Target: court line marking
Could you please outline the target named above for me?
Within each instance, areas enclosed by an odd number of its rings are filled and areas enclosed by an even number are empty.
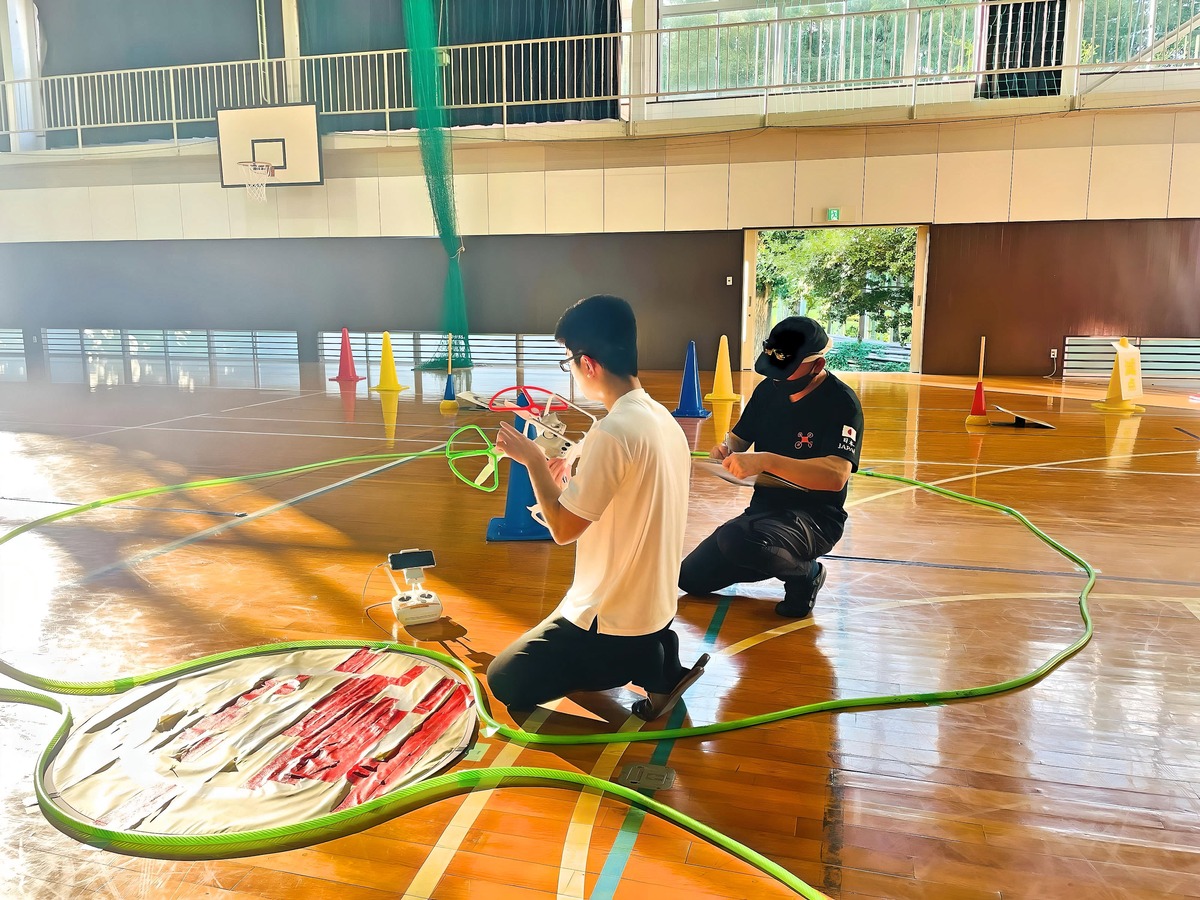
[[[208,529],[203,530],[128,558],[123,559],[88,573],[64,585],[68,587],[84,584],[93,579],[112,572],[133,567],[143,562],[169,553],[212,536],[301,503],[305,501],[382,472],[414,461],[413,457],[389,462],[382,465],[296,496]],[[444,445],[430,449],[444,449]]]
[[[939,569],[954,571],[980,572],[1048,577],[1077,577],[1083,574],[1083,569],[1054,571],[946,563],[833,554],[828,554],[822,559],[831,559],[848,562]],[[1187,587],[1200,587],[1200,582],[1121,576],[1105,574],[1103,578],[1108,582]]]
[[[402,900],[430,900],[446,871],[495,789],[470,791],[436,842],[402,896]],[[519,744],[510,742],[503,745],[493,763],[493,767],[504,767],[513,765],[525,748]],[[535,733],[551,714],[550,710],[538,706],[524,723],[524,730]]]
[[[1078,463],[1097,462],[1115,458],[1111,455],[1105,455],[1078,459],[1053,461],[992,469],[941,479],[927,484],[938,486],[971,479],[1036,469],[1052,469]],[[859,498],[846,503],[844,508],[849,509],[869,502],[896,495],[915,492],[922,489],[914,485],[907,485]],[[1126,459],[1192,454],[1196,451],[1190,450],[1159,451],[1118,456],[1117,458]],[[911,466],[917,463],[906,463]]]
[[[602,796],[598,793],[581,790],[571,816],[560,862],[557,896],[561,900],[581,900],[585,894],[588,853],[595,822],[598,815]],[[613,743],[606,746],[590,773],[594,777],[608,781],[628,747],[629,743]],[[646,722],[631,714],[618,729],[618,733],[638,731]]]
[[[857,616],[869,613],[950,602],[988,600],[1049,600],[1078,599],[1078,593],[1062,592],[992,592],[979,594],[947,595],[891,601],[839,610],[839,614],[845,616]],[[768,641],[816,624],[813,617],[802,620],[783,624],[713,652],[724,657],[731,657]],[[1189,599],[1131,594],[1104,593],[1092,596],[1100,599],[1129,601],[1150,600],[1179,603],[1186,606],[1193,603],[1200,608],[1200,603]]]
[[[465,838],[468,828],[457,821],[467,806],[465,802],[442,836],[403,897],[424,900],[432,896],[432,889],[436,887],[450,861]],[[1007,597],[1030,599],[1060,599],[1064,597],[1075,597],[1075,594],[1030,594],[1025,592],[1014,594],[996,594],[964,595],[917,599],[905,601],[894,601],[854,610],[846,611],[850,614],[960,600],[991,599],[1001,599]],[[814,624],[812,618],[770,629],[756,636],[737,643],[723,650],[715,651],[720,655],[729,657],[776,637],[785,635]],[[941,485],[971,478],[1039,468],[1054,468],[1080,462],[1098,461],[1112,458],[1110,455],[1076,460],[1056,461],[1019,466],[1007,467],[948,478],[932,483]],[[256,518],[282,509],[309,498],[410,460],[401,460],[344,480],[255,513],[251,514],[245,518]],[[242,520],[238,520],[205,531],[126,561],[109,568],[117,568],[165,553],[184,545],[240,524]],[[915,485],[874,495],[847,503],[847,507],[859,505],[866,501],[916,490]],[[536,730],[548,715],[548,711],[539,710],[530,717],[526,730]],[[177,429],[157,427],[159,423],[148,425],[123,427],[113,430],[118,432],[142,428],[151,430],[174,431],[197,431],[193,429]],[[1193,452],[1189,451],[1171,451],[1137,454],[1131,454],[1119,458],[1148,457],[1174,455]],[[475,820],[487,801],[487,797],[479,796],[476,808],[469,818],[468,827]],[[199,430],[203,433],[238,434],[259,434],[255,432],[230,432],[222,430]],[[1105,595],[1112,599],[1148,599],[1138,595]],[[412,892],[426,890],[425,885],[439,866],[440,869],[427,893],[414,893]],[[290,435],[268,432],[265,436],[342,437],[322,435]],[[516,744],[505,747],[515,751],[511,757],[515,759],[523,749]],[[559,883],[561,891],[564,881],[564,875],[570,881],[571,873],[564,873],[561,869]],[[197,416],[189,416],[170,420],[164,420],[163,424],[188,420]],[[613,744],[609,748],[620,748],[619,756],[629,744]],[[294,396],[270,401],[260,405],[298,398]],[[1186,601],[1180,601],[1199,616],[1199,612]],[[535,724],[534,718],[538,717],[538,712],[546,712]],[[499,756],[495,762],[498,765],[506,764]],[[468,796],[468,801],[477,800],[476,794]],[[583,847],[585,870],[587,846]],[[108,570],[101,570],[86,577],[92,577]],[[424,881],[418,882],[429,867]],[[564,863],[567,857],[567,850],[564,846]],[[362,438],[347,437],[346,439],[362,440]],[[599,808],[599,800],[597,796],[595,806]],[[629,724],[628,720],[621,728],[626,731],[625,725]],[[568,840],[572,839],[569,827]],[[455,824],[460,825],[460,829],[454,829]],[[587,834],[590,842],[590,826]],[[953,465],[956,463],[944,463],[944,465]],[[490,791],[480,793],[491,795]],[[1173,598],[1160,598],[1168,601]],[[114,432],[99,432],[102,434]],[[468,817],[464,815],[464,822]],[[501,757],[505,755],[502,750]]]
[[[592,900],[612,900],[619,886],[647,813],[640,807],[630,806],[627,810],[617,835],[604,862],[591,895]],[[714,650],[716,640],[725,621],[733,598],[723,598],[714,609],[700,647],[701,653]],[[650,765],[666,766],[677,739],[669,739],[657,742],[650,758]],[[667,729],[676,729],[682,726],[687,711],[685,701],[679,703],[672,712],[666,724]],[[644,794],[652,798],[656,792],[652,790],[642,790]]]

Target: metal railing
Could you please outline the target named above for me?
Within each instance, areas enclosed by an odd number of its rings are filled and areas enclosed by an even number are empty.
[[[452,124],[517,124],[531,121],[656,116],[656,103],[761,98],[762,112],[929,104],[961,99],[1059,94],[1081,98],[1103,82],[1106,90],[1138,88],[1127,75],[1200,69],[1200,0],[1027,0],[1023,2],[953,3],[900,9],[669,28],[627,33],[460,45],[440,50],[444,102]],[[412,79],[408,51],[393,50],[92,73],[0,82],[0,135],[55,135],[59,146],[212,137],[217,109],[294,102],[315,102],[329,130],[399,130],[413,127]],[[931,89],[952,84],[966,86],[957,92]],[[12,140],[9,149],[25,149],[30,143]],[[804,95],[826,95],[815,101],[797,102]],[[721,113],[695,106],[689,114]],[[1165,90],[1161,77],[1146,90]],[[1004,76],[1009,87],[990,90]]]
[[[45,367],[51,381],[90,384],[169,384],[189,387],[198,385],[275,388],[293,388],[299,383],[298,337],[295,331],[173,330],[146,329],[78,329],[46,328],[41,331],[41,348],[26,350],[44,355]]]

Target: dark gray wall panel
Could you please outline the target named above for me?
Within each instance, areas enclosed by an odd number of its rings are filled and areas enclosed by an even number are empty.
[[[310,239],[21,243],[0,244],[0,327],[327,330],[439,330],[442,324],[442,286],[447,263],[437,240],[410,238],[314,238]],[[639,315],[641,363],[646,368],[681,368],[687,341],[696,339],[702,368],[712,368],[720,334],[728,334],[736,360],[740,329],[740,284],[742,237],[739,232],[467,237],[463,264],[472,332],[549,333],[569,303],[594,292],[626,296]]]

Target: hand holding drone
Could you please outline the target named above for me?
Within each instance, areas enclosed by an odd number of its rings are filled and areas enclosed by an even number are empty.
[[[553,468],[557,477],[565,481],[581,454],[583,441],[596,419],[592,414],[548,390],[532,386],[516,386],[502,389],[487,400],[467,391],[457,395],[464,404],[493,411],[511,411],[525,421],[524,437],[539,448],[547,460],[557,461]],[[491,492],[498,488],[497,463],[506,455],[504,443],[511,447],[521,446],[516,441],[522,435],[521,430],[507,424],[502,427],[499,445],[493,443],[478,426],[468,425],[453,434],[447,447],[447,458],[456,477],[476,488]],[[568,410],[578,412],[589,420],[586,429],[577,431],[570,430],[559,414]],[[482,470],[472,478],[467,471],[474,464],[468,460],[487,457]],[[535,507],[530,509],[536,519],[538,515]]]

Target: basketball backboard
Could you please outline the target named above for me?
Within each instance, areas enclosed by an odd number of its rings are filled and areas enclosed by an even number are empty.
[[[217,111],[219,161],[222,187],[230,188],[245,187],[246,175],[240,164],[244,162],[267,163],[274,167],[273,176],[267,180],[267,186],[296,185],[312,185],[324,183],[317,120],[316,104],[302,103],[263,107],[221,109]]]

